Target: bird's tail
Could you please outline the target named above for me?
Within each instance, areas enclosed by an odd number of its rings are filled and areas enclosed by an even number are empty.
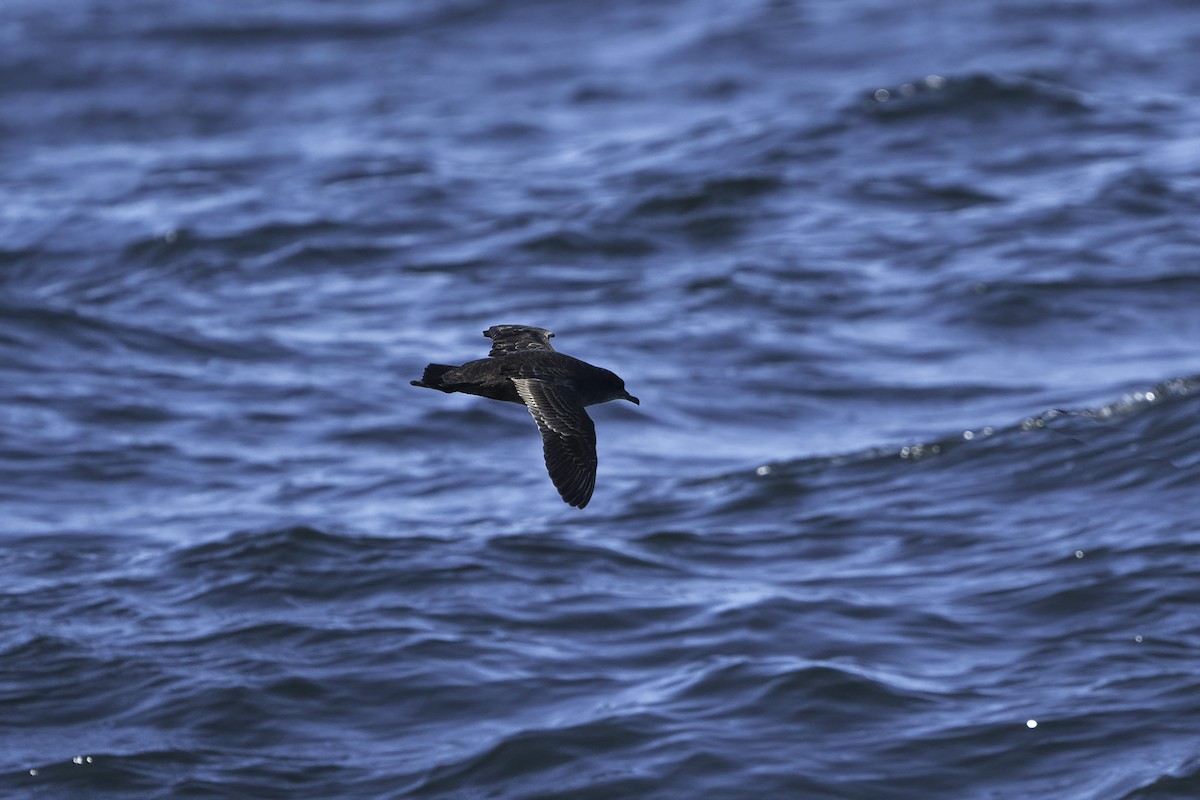
[[[434,389],[441,389],[447,391],[442,387],[441,380],[443,375],[454,367],[448,365],[434,364],[430,364],[425,367],[422,377],[419,381],[411,381],[411,385]]]

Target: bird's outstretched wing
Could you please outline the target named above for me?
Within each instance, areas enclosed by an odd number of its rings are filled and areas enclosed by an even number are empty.
[[[494,325],[482,333],[493,341],[489,356],[493,356],[523,351],[537,350],[554,351],[548,340],[555,335],[550,331],[539,327],[516,325]]]
[[[596,439],[594,425],[578,398],[571,389],[558,384],[530,378],[514,378],[512,382],[534,419],[542,436],[546,466],[552,481],[566,504],[580,508],[586,506],[594,491],[597,468]]]

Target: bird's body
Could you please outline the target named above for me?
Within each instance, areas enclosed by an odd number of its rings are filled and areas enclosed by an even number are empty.
[[[626,391],[622,380],[612,372],[555,351],[548,341],[554,334],[543,328],[514,325],[496,325],[483,332],[493,343],[488,357],[456,366],[428,364],[420,381],[411,381],[412,385],[448,392],[461,392],[507,402],[522,403],[528,408],[542,434],[547,471],[563,499],[570,505],[582,508],[588,503],[594,490],[597,462],[594,426],[584,407],[618,399],[641,403]]]

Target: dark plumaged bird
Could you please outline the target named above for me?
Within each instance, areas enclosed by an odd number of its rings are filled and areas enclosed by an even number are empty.
[[[585,410],[586,406],[621,399],[640,405],[640,401],[626,391],[623,380],[612,372],[558,352],[548,342],[555,334],[543,328],[518,325],[495,325],[483,332],[493,342],[488,357],[457,366],[428,364],[420,381],[411,381],[412,385],[450,393],[459,392],[526,405],[542,435],[546,466],[552,481],[566,504],[580,508],[585,507],[593,494],[597,469],[595,426]]]

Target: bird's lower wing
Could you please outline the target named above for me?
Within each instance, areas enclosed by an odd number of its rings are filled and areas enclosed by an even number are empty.
[[[512,381],[539,428],[543,441],[546,466],[552,481],[566,503],[579,508],[586,506],[594,490],[597,466],[595,426],[574,392],[558,384],[531,378],[514,378]]]

